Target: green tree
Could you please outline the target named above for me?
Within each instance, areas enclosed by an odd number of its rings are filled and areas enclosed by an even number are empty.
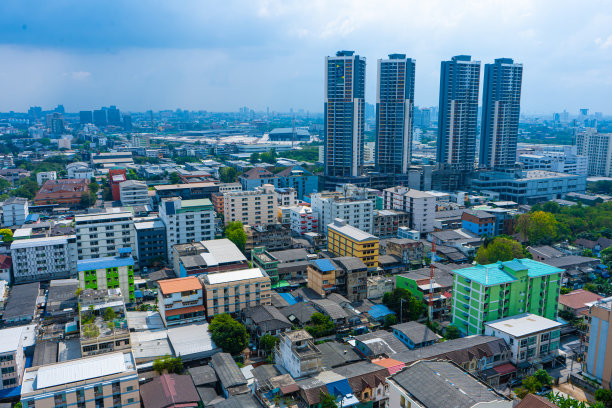
[[[277,157],[275,149],[271,149],[269,152],[265,152],[261,153],[259,157],[261,161],[265,163],[272,164],[276,163],[276,159]]]
[[[209,326],[209,328],[213,342],[225,352],[232,354],[237,354],[243,351],[248,346],[249,340],[248,334],[244,325],[236,321],[228,314],[222,314],[214,316]]]
[[[398,323],[398,320],[397,315],[393,314],[389,314],[385,316],[384,323],[384,327],[388,329],[389,327],[394,325]]]
[[[17,181],[17,188],[13,189],[8,193],[12,196],[25,198],[31,201],[35,196],[39,189],[39,187],[35,179],[29,177]]]
[[[460,331],[457,327],[453,325],[449,325],[445,330],[444,338],[449,339],[449,340],[456,339],[460,337]]]
[[[333,334],[335,331],[335,325],[329,316],[316,312],[311,317],[311,325],[304,327],[305,330],[314,337],[317,338],[327,336]]]
[[[544,370],[542,369],[538,369],[533,375],[538,382],[544,386],[548,386],[548,387],[552,386],[553,378]]]
[[[90,182],[88,186],[88,187],[91,192],[95,194],[99,191],[100,187],[98,183],[96,182]]]
[[[165,355],[164,357],[157,359],[153,361],[153,370],[161,375],[165,372],[179,374],[183,372],[183,365],[181,356],[174,358],[169,355]]]
[[[0,177],[0,191],[5,191],[12,188],[12,184],[6,179],[4,177]]]
[[[225,228],[224,233],[227,238],[231,241],[243,252],[246,244],[247,236],[244,230],[242,222],[238,221],[233,221],[228,224]]]
[[[92,198],[90,193],[86,191],[85,191],[81,194],[80,205],[83,208],[87,208],[94,204],[95,202],[96,201],[92,201]]]
[[[512,239],[504,237],[497,237],[486,245],[481,246],[478,250],[476,257],[476,261],[480,264],[487,264],[494,263],[498,261],[508,261],[517,258],[519,259],[524,257],[524,251],[522,245],[518,242]]]
[[[258,152],[253,152],[250,157],[250,162],[254,164],[258,162],[260,158],[260,156]]]
[[[236,182],[239,174],[237,170],[235,168],[231,167],[223,167],[219,169],[220,182],[229,183]]]
[[[564,286],[560,288],[560,294],[563,295],[570,293],[571,291],[570,289]]]
[[[612,408],[612,390],[600,388],[596,390],[595,395],[595,400],[601,403],[602,403],[605,408]]]
[[[180,178],[177,172],[171,172],[168,177],[170,184],[179,184],[180,182]]]
[[[333,395],[320,392],[320,404],[321,408],[337,408],[338,406],[336,399]]]
[[[425,310],[425,306],[423,302],[412,295],[407,289],[401,288],[395,288],[392,292],[388,292],[383,295],[382,302],[386,306],[399,316],[400,316],[400,320],[407,321],[415,320],[421,317]]]
[[[527,239],[531,245],[553,242],[556,239],[559,233],[559,223],[552,213],[541,211],[535,211],[535,212],[523,214],[519,216],[516,229],[524,239]]]
[[[115,311],[111,308],[109,307],[105,309],[103,313],[103,317],[105,321],[110,321],[114,320],[117,316]]]
[[[550,401],[560,408],[608,408],[601,402],[591,403],[591,404],[581,401],[576,400],[568,396],[565,396],[559,393],[550,393],[545,397]]]
[[[9,243],[13,241],[13,231],[7,228],[3,228],[5,229],[0,229],[0,234],[2,237],[2,241],[6,243]]]
[[[259,338],[259,343],[260,347],[266,354],[270,354],[274,349],[274,347],[278,344],[279,340],[279,338],[275,336],[269,334],[265,334]]]

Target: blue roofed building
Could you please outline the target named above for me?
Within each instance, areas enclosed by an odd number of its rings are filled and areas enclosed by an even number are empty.
[[[467,335],[484,334],[484,323],[524,313],[530,313],[553,320],[557,319],[558,303],[562,277],[565,270],[529,259],[514,259],[514,260],[486,265],[478,265],[453,271],[454,275],[452,313],[452,320],[462,333]]]
[[[285,168],[275,175],[278,177],[278,186],[282,188],[293,188],[296,192],[296,198],[299,200],[304,200],[304,197],[309,195],[318,191],[318,177],[311,172],[298,165]]]
[[[82,289],[96,289],[100,290],[119,289],[126,303],[131,303],[135,301],[134,275],[134,260],[131,254],[131,248],[121,248],[119,251],[119,256],[113,257],[97,258],[77,261],[77,270],[79,281],[79,287]]]

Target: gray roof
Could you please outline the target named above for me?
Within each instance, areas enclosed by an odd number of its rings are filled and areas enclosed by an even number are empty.
[[[325,298],[332,301],[340,305],[346,304],[350,304],[351,302],[345,297],[340,294],[336,293],[331,293]]]
[[[368,333],[354,337],[355,339],[366,346],[370,350],[372,355],[376,356],[383,355],[392,356],[396,358],[397,353],[401,353],[409,350],[405,345],[390,332],[383,330],[380,330]]]
[[[33,315],[35,311],[40,288],[40,284],[36,282],[27,284],[15,285],[10,290],[3,316],[4,321],[23,319],[26,319]]]
[[[56,363],[58,360],[58,342],[50,340],[46,340],[42,341],[38,341],[36,344],[32,363],[32,367],[34,367]]]
[[[218,403],[215,403],[211,408],[261,408],[261,406],[251,394],[243,394],[239,395],[233,396],[228,399]]]
[[[275,307],[270,305],[257,305],[259,306],[249,307],[244,310],[244,315],[252,320],[254,325],[260,328],[262,332],[266,332],[280,329],[289,328],[292,326],[291,322]]]
[[[589,264],[596,264],[600,263],[600,259],[594,258],[579,256],[570,255],[556,258],[547,259],[542,262],[548,265],[564,269],[565,268],[569,268],[588,265]]]
[[[76,312],[78,305],[78,300],[76,294],[76,292],[79,286],[79,281],[76,279],[65,279],[61,280],[52,280],[48,290],[46,312],[48,313],[64,311],[66,309],[72,309]]]
[[[329,299],[313,299],[311,301],[316,309],[329,316],[332,320],[343,319],[347,318],[349,316],[340,305],[334,301]]]
[[[558,250],[557,249],[547,245],[541,245],[543,246],[527,247],[528,251],[532,253],[535,252],[543,256],[550,258],[555,258],[564,256],[564,253]]]
[[[434,216],[436,220],[440,219],[444,219],[461,218],[462,215],[465,210],[466,209],[459,209],[457,210],[453,210],[437,211]]]
[[[200,386],[208,384],[213,384],[217,382],[217,376],[214,369],[209,365],[190,367],[188,371],[191,376],[193,381],[196,386]]]
[[[442,268],[438,268],[438,264],[434,264],[434,281],[443,287],[452,287],[454,280],[452,273],[448,270]],[[414,280],[429,279],[431,273],[430,268],[422,268],[414,270],[395,276],[399,276]],[[472,266],[467,264],[466,266]]]
[[[334,341],[330,341],[317,345],[317,348],[322,352],[322,362],[324,367],[330,369],[362,360],[362,358],[359,354],[355,352],[351,346]]]
[[[302,261],[308,259],[309,254],[306,250],[302,248],[296,249],[290,249],[278,251],[273,251],[269,252],[272,256],[280,262],[286,263],[287,262],[294,262],[302,260]]]
[[[223,398],[218,395],[214,386],[196,386],[196,389],[201,400],[204,406],[208,407],[210,403],[214,403],[216,399],[223,400]]]
[[[348,271],[356,270],[360,269],[367,270],[367,266],[363,262],[362,260],[356,257],[352,257],[348,256],[349,257],[341,257],[333,258],[333,261],[344,269]]]
[[[415,345],[420,343],[438,340],[442,338],[427,327],[427,326],[422,324],[415,321],[410,321],[412,322],[407,322],[391,326],[391,328],[398,331],[402,333],[414,343]]]
[[[276,307],[278,308],[282,308],[290,305],[289,304],[278,292],[272,290],[271,295],[271,304]]]
[[[306,324],[310,322],[313,314],[318,312],[310,303],[302,302],[297,303],[280,309],[280,312],[285,316],[293,323],[295,323],[295,320],[302,324]]]
[[[413,350],[407,350],[391,357],[397,360],[408,364],[423,359],[448,359],[453,361],[459,365],[474,358],[491,357],[496,354],[500,354],[510,348],[503,339],[490,336],[471,336],[462,338],[450,340]]]
[[[248,384],[247,381],[230,354],[226,353],[217,353],[212,356],[211,363],[220,381],[224,388],[229,388]]]
[[[506,400],[487,386],[453,364],[449,362],[439,361],[420,361],[390,377],[390,379],[399,385],[423,406],[429,408],[434,408],[448,406],[451,400],[453,408],[470,408],[479,403],[490,402],[501,402]],[[508,407],[513,406],[508,400]]]

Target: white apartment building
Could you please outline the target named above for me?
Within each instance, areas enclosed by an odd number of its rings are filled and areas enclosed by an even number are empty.
[[[28,202],[26,198],[16,197],[11,197],[4,201],[2,206],[3,214],[2,218],[3,226],[7,227],[16,226],[14,225],[20,226],[24,224],[26,219],[29,215],[29,211]]]
[[[71,136],[67,136],[69,137],[63,137],[59,139],[58,140],[58,149],[60,149],[64,148],[69,150],[70,148],[71,150]]]
[[[197,321],[201,321],[206,319],[202,285],[199,279],[195,276],[172,279],[167,279],[158,281],[158,303],[160,315],[166,327],[179,324],[192,323]]]
[[[588,156],[588,176],[597,176],[610,177],[612,174],[612,133],[598,133],[596,129],[590,128],[583,132],[580,132],[577,136],[577,143],[578,155]]]
[[[277,188],[275,191],[277,195],[278,206],[294,206],[298,204],[295,188]]]
[[[40,172],[36,174],[36,177],[38,185],[40,186],[45,182],[49,180],[56,180],[57,178],[57,173],[54,171],[50,171],[46,172]]]
[[[0,390],[16,387],[20,385],[25,367],[25,363],[24,346],[23,342],[24,338],[24,333],[27,333],[28,326],[19,326],[17,327],[7,328],[0,330],[0,363],[1,369],[0,380]]]
[[[368,199],[345,198],[345,195],[341,192],[324,192],[311,195],[311,206],[313,213],[317,213],[319,224],[319,230],[325,234],[327,233],[327,225],[331,224],[334,219],[342,219],[349,225],[366,232],[373,233],[373,228],[374,202]]]
[[[237,191],[224,193],[224,215],[225,225],[235,221],[240,221],[246,225],[263,225],[276,223],[277,209],[277,200],[274,185],[266,184],[251,191]]]
[[[544,152],[541,154],[520,154],[517,160],[521,163],[524,170],[547,170],[560,173],[588,176],[588,165],[589,161],[587,156],[577,155],[571,151],[576,149],[567,149],[568,151],[562,152],[558,151]]]
[[[84,162],[75,162],[67,165],[66,168],[68,174],[68,178],[84,178],[90,180],[94,175],[94,171],[90,168],[88,164]]]
[[[76,273],[77,249],[77,237],[74,235],[26,239],[13,241],[11,245],[11,253],[13,268],[14,282],[21,283],[44,281],[74,277]]]
[[[163,198],[159,206],[159,217],[166,226],[167,247],[167,251],[170,263],[173,261],[173,254],[172,247],[177,244],[181,244],[215,239],[215,228],[214,223],[215,213],[211,201],[207,199],[183,200],[178,197]]]
[[[278,345],[274,351],[275,361],[281,366],[295,379],[310,375],[316,374],[323,370],[322,353],[314,343],[313,337],[305,330],[297,330],[295,331],[281,333],[279,337],[280,339]]]
[[[319,228],[318,218],[318,214],[309,207],[301,206],[296,207],[289,207],[290,222],[290,226],[291,230],[299,234],[304,234],[308,232],[318,232]]]
[[[410,214],[410,228],[421,233],[430,232],[434,230],[434,226],[436,206],[436,196],[429,193],[404,187],[394,187],[383,190],[383,195],[384,209],[392,209],[406,212]]]
[[[149,203],[148,189],[146,183],[140,181],[132,180],[128,180],[119,184],[120,196],[120,201],[123,206],[131,206],[148,205]]]
[[[117,209],[105,213],[81,215],[75,215],[75,226],[77,241],[77,255],[79,260],[95,258],[114,257],[119,255],[119,249],[124,248],[132,248],[132,254],[137,254],[137,248],[135,236],[133,213],[128,211],[122,211]]]
[[[219,184],[219,193],[223,194],[223,193],[235,191],[242,191],[242,186],[240,183],[236,182],[234,183],[225,183]]]

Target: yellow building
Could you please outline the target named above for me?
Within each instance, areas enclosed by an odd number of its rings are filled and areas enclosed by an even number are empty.
[[[359,258],[368,268],[374,268],[378,266],[379,246],[379,239],[373,235],[346,224],[342,219],[335,219],[332,223],[328,225],[328,251],[337,256],[351,256]]]

